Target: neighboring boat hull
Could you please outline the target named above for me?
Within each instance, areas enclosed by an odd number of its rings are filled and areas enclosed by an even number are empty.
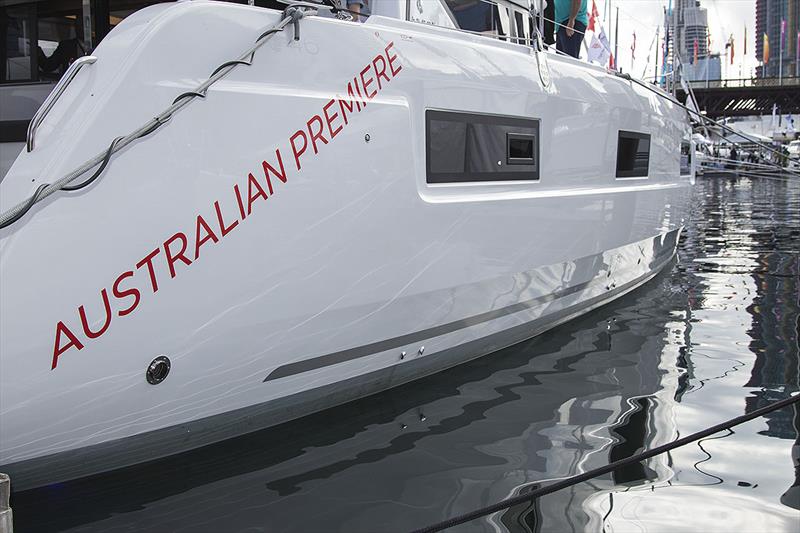
[[[529,337],[600,304],[650,278],[672,256],[686,211],[690,177],[679,175],[680,141],[688,136],[684,113],[671,103],[600,70],[550,56],[551,86],[542,87],[535,56],[522,46],[374,17],[364,26],[314,18],[302,21],[301,41],[281,33],[260,50],[252,67],[240,67],[152,135],[119,152],[98,184],[74,195],[57,194],[40,204],[19,224],[0,233],[0,465],[33,484],[97,471],[195,447],[394,386]],[[42,127],[36,150],[20,157],[0,185],[2,210],[29,194],[32,180],[61,175],[158,112],[218,65],[244,49],[279,14],[244,6],[194,2],[148,8],[124,21],[97,49],[98,62],[76,78]],[[424,110],[442,109],[539,118],[542,127],[540,181],[430,185],[425,178]],[[379,67],[383,56],[384,79],[371,85],[376,95],[335,134],[312,141],[318,118],[320,128],[358,73]],[[618,130],[653,132],[649,178],[628,180],[614,179]],[[144,379],[148,363],[161,354],[171,358],[172,370],[164,382],[154,386]],[[305,152],[298,152],[299,131],[307,131]],[[197,37],[196,27],[208,27],[208,36]]]

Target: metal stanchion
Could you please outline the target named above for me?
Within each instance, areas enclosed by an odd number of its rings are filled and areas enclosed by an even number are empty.
[[[13,533],[13,528],[12,511],[9,505],[10,489],[10,479],[8,475],[0,473],[0,533]]]

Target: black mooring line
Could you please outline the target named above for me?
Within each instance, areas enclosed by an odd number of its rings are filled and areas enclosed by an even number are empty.
[[[653,449],[609,464],[603,467],[580,474],[532,491],[530,493],[506,499],[492,505],[433,524],[414,531],[413,533],[427,533],[440,531],[522,503],[528,503],[540,497],[577,484],[618,469],[624,466],[641,461],[701,439],[708,436],[762,416],[800,401],[800,393],[754,411]]]

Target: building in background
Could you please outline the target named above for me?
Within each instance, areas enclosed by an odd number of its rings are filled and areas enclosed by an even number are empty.
[[[683,65],[682,74],[687,80],[693,81],[709,79],[716,80],[721,78],[721,62],[719,54],[710,56],[708,46],[709,42],[708,19],[707,10],[701,6],[700,0],[675,0],[673,9],[675,14],[665,11],[664,27],[669,29],[669,37],[666,44],[667,55],[666,60],[667,72],[672,71],[672,44],[677,43],[676,49],[680,64]]]
[[[800,31],[800,0],[755,0],[756,18],[756,56],[760,64],[756,69],[756,77],[795,77],[800,76],[800,66],[797,61],[798,53],[798,31]],[[769,55],[767,64],[763,63],[765,48],[764,37],[766,33],[769,44]],[[784,26],[783,52],[781,55],[781,33],[782,21]]]
[[[682,73],[685,78],[689,81],[720,80],[722,77],[722,59],[720,53],[715,53],[703,58],[699,58],[696,63],[683,64]]]

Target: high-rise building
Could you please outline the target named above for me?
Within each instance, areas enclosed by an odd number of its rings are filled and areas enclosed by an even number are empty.
[[[782,77],[800,76],[800,66],[797,61],[798,53],[798,31],[800,31],[800,0],[755,0],[756,6],[756,55],[760,64],[756,69],[756,77]],[[766,33],[769,44],[769,55],[768,62],[764,63],[764,37]],[[782,24],[784,28],[782,41]]]
[[[707,10],[701,6],[700,0],[675,0],[673,9],[675,14],[665,10],[665,28],[669,29],[668,33],[669,37],[666,47],[667,51],[667,71],[672,71],[672,45],[677,42],[676,50],[680,64],[683,65],[682,74],[687,80],[719,79],[720,61],[719,57],[713,58],[709,57],[708,42],[708,27]]]

